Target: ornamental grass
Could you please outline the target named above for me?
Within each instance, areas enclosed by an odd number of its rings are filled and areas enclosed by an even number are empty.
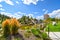
[[[10,22],[11,28],[11,34],[15,35],[16,34],[18,33],[18,30],[20,26],[20,24],[17,19],[13,18],[15,19],[11,19],[11,24]]]
[[[5,19],[7,20],[3,21],[2,25],[3,31],[3,33],[4,37],[8,37],[10,33],[10,20],[9,19]]]
[[[3,21],[2,25],[3,31],[4,36],[7,37],[11,34],[14,35],[18,33],[18,30],[20,26],[20,24],[17,19],[13,18],[14,19],[5,19],[7,20]]]

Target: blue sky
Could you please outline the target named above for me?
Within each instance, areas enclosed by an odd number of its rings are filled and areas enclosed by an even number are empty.
[[[2,14],[12,17],[17,18],[17,19],[22,17],[24,15],[32,17],[30,16],[34,17],[32,18],[43,19],[43,15],[46,14],[47,14],[51,17],[55,17],[60,18],[60,0],[0,0],[0,14]]]

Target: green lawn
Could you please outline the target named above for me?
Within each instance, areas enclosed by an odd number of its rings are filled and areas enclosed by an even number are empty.
[[[46,31],[48,31],[48,28],[49,26],[49,31],[54,32],[60,32],[60,21],[59,21],[56,26],[52,25],[52,23],[48,24],[48,25],[47,29],[46,27]]]

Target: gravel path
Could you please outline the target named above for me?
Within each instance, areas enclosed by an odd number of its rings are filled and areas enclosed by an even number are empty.
[[[29,36],[31,37],[27,38],[24,36],[24,34],[26,31],[18,29],[20,30],[18,30],[19,34],[21,34],[23,36],[24,40],[36,40],[37,39],[33,34]]]

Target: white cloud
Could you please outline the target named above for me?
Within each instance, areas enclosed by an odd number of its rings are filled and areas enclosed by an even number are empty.
[[[47,13],[45,10],[44,8],[45,14],[46,12],[51,18],[55,17],[56,18],[60,18],[60,9],[52,11],[51,13]],[[42,15],[40,16],[35,17],[38,19],[44,19],[44,15]]]
[[[56,10],[55,10],[50,13],[48,13],[50,17],[56,17],[60,18],[60,9]]]
[[[16,1],[17,4],[20,4],[18,3],[20,2]]]
[[[0,0],[1,3],[3,0]]]
[[[14,5],[12,1],[10,0],[0,0],[0,2],[4,2],[3,1],[10,5]]]
[[[56,18],[60,19],[60,14],[55,17]]]
[[[46,9],[41,10],[44,11],[46,11]]]
[[[1,12],[2,15],[6,15],[10,17],[14,16],[10,13],[5,12]]]
[[[34,19],[34,15],[31,13],[29,14],[21,12],[17,12],[15,13],[16,17],[17,15],[21,16],[20,15],[22,16],[25,15],[26,16],[33,17]]]
[[[43,14],[47,14],[48,12],[48,10],[46,9],[41,10],[45,13]]]
[[[37,16],[36,19],[43,19],[44,17],[42,14],[41,16]]]
[[[31,14],[27,14],[25,15],[31,17],[29,18],[33,17],[34,19],[33,14],[29,13]]]
[[[22,16],[16,13],[13,15],[13,19],[14,18],[18,19],[22,17]]]
[[[26,13],[20,12],[16,12],[20,15],[26,15]]]
[[[14,5],[12,1],[10,0],[5,0],[5,1],[7,4]]]
[[[40,12],[34,12],[34,14],[38,14]]]
[[[31,3],[36,5],[39,0],[22,0],[24,4],[30,5]]]
[[[5,9],[1,8],[0,7],[0,11],[5,11]]]
[[[0,3],[0,7],[4,7],[1,5]]]
[[[22,15],[27,15],[25,16],[33,17],[34,19],[34,15],[31,13],[29,14],[21,12],[17,12],[12,14],[13,13],[2,12],[0,13],[14,18],[18,18],[17,19],[22,17]],[[56,10],[55,10],[50,13],[47,14],[51,17],[53,17],[60,18],[60,9]],[[42,16],[36,16],[36,19],[44,19],[44,15],[40,15]],[[1,10],[1,9],[0,8],[0,10]]]
[[[14,16],[12,17],[19,19],[17,18],[21,18],[23,14],[24,15],[26,14],[22,12],[18,12],[14,13]]]
[[[46,14],[48,13],[48,10],[47,10],[43,13]]]
[[[23,16],[18,13],[19,12],[14,13],[14,14],[6,12],[0,12],[2,15],[6,15],[10,17],[16,18],[17,19],[22,17]],[[20,13],[22,14],[22,12]]]

